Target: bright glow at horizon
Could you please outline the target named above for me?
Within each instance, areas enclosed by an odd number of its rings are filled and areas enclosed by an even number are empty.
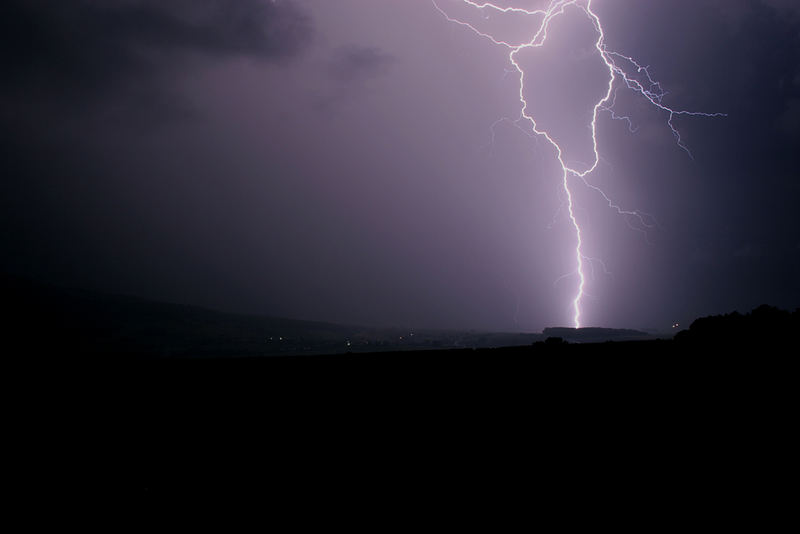
[[[633,58],[607,49],[605,45],[605,35],[600,19],[592,10],[592,0],[550,0],[547,9],[532,10],[514,7],[502,7],[490,2],[477,2],[470,0],[457,0],[478,10],[489,10],[499,13],[517,13],[524,16],[538,17],[540,21],[531,28],[532,36],[528,42],[521,44],[514,44],[499,38],[492,33],[481,31],[470,23],[451,16],[438,5],[437,0],[431,0],[434,7],[449,21],[465,27],[496,45],[505,47],[509,50],[508,59],[520,75],[519,94],[521,109],[521,117],[530,121],[534,134],[543,136],[555,148],[562,171],[562,184],[566,195],[568,215],[576,236],[575,258],[578,281],[577,291],[572,303],[574,312],[573,321],[576,328],[581,328],[581,303],[585,293],[586,277],[584,271],[584,264],[593,261],[582,253],[583,239],[581,229],[575,215],[575,203],[569,177],[576,178],[587,187],[600,194],[611,208],[621,215],[636,217],[644,228],[652,228],[656,223],[652,216],[637,210],[631,211],[624,210],[612,201],[600,188],[589,183],[586,177],[597,168],[600,158],[597,147],[596,124],[599,111],[608,111],[613,119],[626,120],[633,131],[629,118],[617,116],[613,110],[616,96],[615,87],[621,87],[618,82],[646,99],[654,106],[668,115],[666,121],[679,147],[692,157],[673,121],[675,115],[714,117],[727,116],[722,113],[709,113],[685,111],[672,109],[663,103],[665,92],[657,81],[653,80],[647,67],[641,65]],[[539,128],[536,118],[529,113],[529,104],[525,96],[525,73],[516,56],[522,50],[542,47],[547,40],[550,24],[557,17],[565,14],[567,8],[580,9],[591,21],[597,33],[595,48],[608,70],[609,78],[606,92],[594,106],[590,127],[594,159],[583,171],[569,166],[565,161],[562,148],[548,131]]]

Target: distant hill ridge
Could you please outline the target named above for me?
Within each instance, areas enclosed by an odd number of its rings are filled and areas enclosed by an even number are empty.
[[[548,338],[559,338],[571,343],[600,343],[610,341],[634,341],[654,339],[657,337],[645,332],[629,329],[621,329],[594,327],[575,328],[563,327],[551,327],[543,329],[542,335]]]
[[[133,296],[105,294],[89,290],[58,287],[19,277],[0,274],[0,291],[13,319],[4,325],[8,332],[5,338],[13,343],[17,353],[60,355],[72,354],[95,355],[112,354],[139,357],[234,357],[330,354],[458,348],[462,349],[528,345],[541,339],[541,334],[501,333],[392,327],[383,328],[223,312],[197,306],[155,301]]]
[[[138,357],[217,357],[331,354],[443,349],[474,349],[567,344],[574,347],[611,342],[647,342],[668,338],[630,329],[548,327],[541,334],[368,327],[221,312],[196,306],[159,302],[136,297],[105,294],[78,289],[66,289],[0,273],[0,287],[8,317],[3,324],[3,338],[13,354],[43,354],[61,359],[71,354],[104,356],[110,354]],[[800,327],[800,311],[788,312],[768,306],[761,306],[747,314],[734,313],[697,319],[688,329],[678,333],[674,338],[676,348],[723,346],[766,346],[775,347],[796,346]]]

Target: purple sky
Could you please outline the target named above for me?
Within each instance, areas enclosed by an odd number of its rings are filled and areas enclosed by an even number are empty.
[[[519,80],[508,61],[508,51],[443,18],[428,0],[171,1],[139,0],[53,2],[13,0],[0,7],[0,40],[5,73],[0,82],[3,270],[53,282],[224,309],[344,323],[538,331],[547,326],[571,325],[575,283],[574,231],[565,212],[560,166],[551,145],[498,118],[519,116]],[[617,215],[593,189],[575,186],[576,210],[589,262],[583,325],[665,330],[703,315],[750,310],[763,302],[792,310],[800,305],[800,183],[795,161],[800,145],[800,10],[793,0],[593,0],[610,49],[635,57],[668,92],[663,102],[677,109],[728,113],[726,118],[679,117],[674,120],[694,158],[677,146],[664,114],[633,93],[619,91],[616,112],[630,116],[635,130],[601,112],[597,128],[600,165],[587,179],[624,208],[652,214],[659,226],[644,233],[637,221]],[[586,18],[563,18],[550,37],[553,42],[526,60],[536,114],[565,141],[567,159],[579,163],[591,157],[585,106],[607,82],[591,53],[595,38]],[[527,24],[499,16],[475,20],[514,39],[526,35]],[[459,11],[459,0],[440,0],[441,8]]]

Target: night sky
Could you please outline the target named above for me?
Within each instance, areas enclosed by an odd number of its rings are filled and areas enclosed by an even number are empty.
[[[354,324],[536,331],[548,326],[571,326],[575,288],[575,234],[565,211],[561,172],[553,146],[512,120],[520,116],[519,77],[508,62],[508,50],[445,18],[429,0],[5,0],[0,8],[0,160],[2,167],[0,223],[1,270],[51,283],[235,311]],[[675,142],[665,114],[634,93],[620,89],[614,110],[631,123],[600,113],[596,129],[600,164],[586,179],[625,210],[646,212],[650,229],[632,217],[619,215],[590,187],[574,185],[576,216],[583,230],[587,279],[583,325],[661,330],[706,315],[749,310],[764,303],[792,310],[800,305],[800,39],[800,3],[795,0],[593,0],[609,49],[637,58],[667,92],[663,103],[675,109],[726,113],[727,117],[676,117],[674,122],[693,158]],[[528,59],[532,109],[563,139],[566,158],[578,165],[591,158],[591,133],[585,119],[585,101],[607,83],[592,54],[596,37],[586,18],[565,16],[552,30],[552,42]],[[527,33],[526,21],[484,10],[473,14],[458,0],[439,0],[441,8],[516,40]],[[536,7],[540,1],[497,2]]]

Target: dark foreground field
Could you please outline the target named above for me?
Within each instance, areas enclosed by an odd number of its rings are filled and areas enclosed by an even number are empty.
[[[99,497],[139,507],[166,506],[183,497],[256,496],[267,518],[290,514],[299,525],[312,521],[414,526],[431,511],[446,522],[425,521],[432,527],[467,521],[476,528],[498,530],[555,520],[565,528],[576,523],[636,528],[717,528],[723,525],[764,529],[779,524],[793,500],[786,486],[796,479],[796,393],[795,348],[788,340],[743,336],[736,342],[709,337],[594,344],[561,344],[555,340],[508,348],[242,358],[159,358],[99,351],[72,351],[44,332],[42,338],[6,352],[10,441],[21,449],[10,461],[22,477],[16,493],[59,501],[93,502]]]
[[[394,525],[427,509],[497,528],[513,517],[535,521],[554,515],[564,522],[675,527],[699,520],[708,527],[726,523],[762,528],[773,523],[791,498],[784,486],[795,474],[795,375],[780,354],[741,354],[679,353],[670,342],[534,348],[258,359],[112,361],[75,360],[37,370],[35,388],[17,401],[15,411],[32,430],[31,486],[66,498],[84,494],[163,504],[188,495],[261,495],[270,514],[296,508],[299,521],[326,514],[364,521],[376,510]]]

